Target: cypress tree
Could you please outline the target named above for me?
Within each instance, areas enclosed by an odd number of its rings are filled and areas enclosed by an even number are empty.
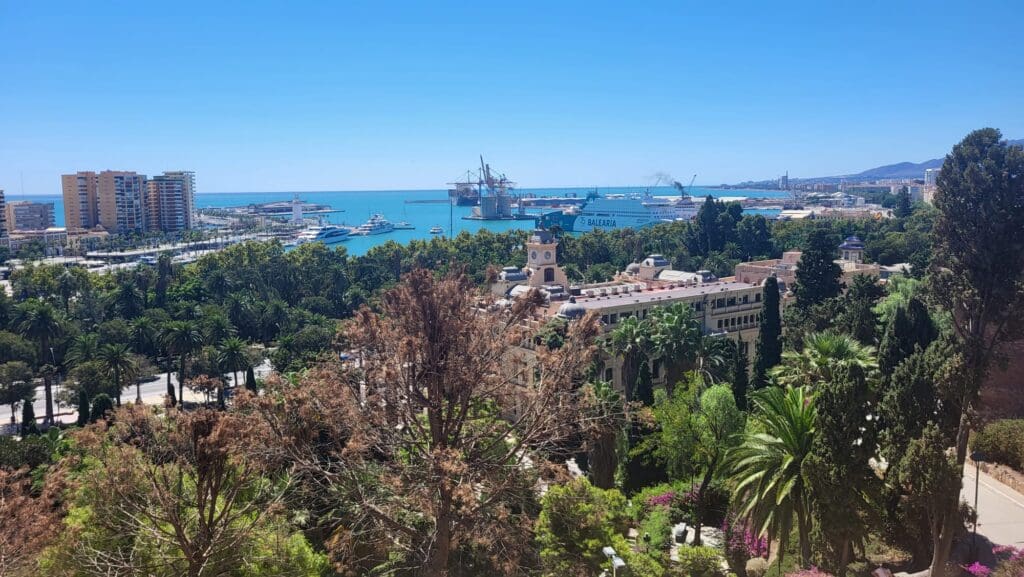
[[[919,299],[915,297],[910,299],[906,305],[898,307],[884,333],[880,343],[878,355],[879,368],[884,377],[891,377],[900,363],[914,353],[916,348],[926,349],[937,336],[937,331],[924,303]]]
[[[780,298],[777,279],[769,276],[763,283],[763,307],[759,332],[756,343],[754,369],[753,389],[761,389],[768,385],[767,374],[768,370],[781,362],[782,347],[781,336]]]
[[[896,201],[896,205],[893,211],[893,215],[898,218],[904,218],[911,215],[912,211],[910,196],[906,186],[903,186],[897,196]]]
[[[249,366],[246,371],[245,384],[245,388],[250,391],[254,393],[258,393],[258,388],[254,371],[253,367]]]
[[[816,228],[809,235],[806,247],[803,251],[796,270],[796,281],[794,289],[797,306],[805,311],[812,306],[839,295],[842,288],[841,280],[842,271],[835,261],[836,245],[832,237],[825,228]]]
[[[31,400],[25,400],[22,405],[21,432],[22,437],[39,434],[39,430],[37,426],[33,403]]]
[[[739,410],[743,411],[747,411],[747,394],[749,386],[749,377],[747,367],[747,357],[743,352],[743,341],[739,340],[736,345],[734,357],[734,363],[732,373],[732,390],[736,405]]]
[[[78,415],[76,423],[80,426],[83,426],[90,422],[89,418],[90,412],[89,398],[84,390],[80,390],[78,397]]]

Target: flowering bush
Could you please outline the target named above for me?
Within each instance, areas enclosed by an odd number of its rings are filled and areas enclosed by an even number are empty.
[[[817,567],[812,565],[809,569],[806,569],[786,574],[785,577],[832,577],[832,575],[828,573],[821,571]]]
[[[733,514],[729,514],[720,526],[723,534],[725,556],[735,571],[743,567],[750,558],[766,558],[768,554],[768,540],[758,536],[746,521],[738,518]]]
[[[993,547],[992,552],[998,561],[1015,561],[1024,559],[1024,548],[1019,548],[1012,546],[998,545]]]
[[[991,568],[976,561],[972,564],[968,566],[963,566],[963,569],[969,573],[974,577],[989,577],[992,572]]]
[[[670,507],[677,494],[673,491],[668,491],[658,495],[649,496],[646,501],[646,505],[649,510],[652,510],[657,507]]]

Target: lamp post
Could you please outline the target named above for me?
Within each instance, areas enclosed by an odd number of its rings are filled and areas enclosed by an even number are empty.
[[[973,451],[970,458],[974,461],[976,467],[975,484],[974,514],[973,523],[972,550],[972,555],[976,560],[977,548],[977,533],[979,513],[978,508],[980,477],[980,463],[984,461],[984,455],[979,451]]]
[[[602,553],[610,560],[612,567],[612,577],[617,577],[617,570],[627,567],[625,561],[617,555],[616,551],[611,546],[606,546],[602,548]]]

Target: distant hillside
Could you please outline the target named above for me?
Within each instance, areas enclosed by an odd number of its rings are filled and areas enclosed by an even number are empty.
[[[902,162],[873,168],[854,174],[846,175],[804,178],[790,177],[790,183],[820,183],[859,182],[870,181],[882,179],[923,179],[925,170],[931,168],[941,168],[944,158],[937,158],[918,163],[908,162]],[[722,185],[727,188],[739,187],[760,188],[772,188],[776,186],[777,180],[768,180],[764,181],[750,181],[733,185]],[[1024,139],[1008,140],[1009,144],[1024,146]]]

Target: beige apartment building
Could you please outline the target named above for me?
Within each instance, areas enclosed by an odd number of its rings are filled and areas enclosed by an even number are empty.
[[[11,234],[23,231],[35,231],[48,229],[55,226],[54,209],[54,203],[43,203],[27,201],[13,201],[6,203],[5,210],[6,230]]]
[[[194,198],[195,176],[193,171],[170,171],[154,177],[146,182],[146,223],[148,230],[160,230],[166,232],[178,232],[194,228]]]
[[[121,171],[104,171],[98,174],[98,208],[99,222],[108,232],[122,234],[145,231],[145,187],[146,177],[133,172]]]
[[[93,228],[99,223],[98,212],[98,176],[96,172],[86,171],[61,176],[66,228],[70,230],[88,230]]]

